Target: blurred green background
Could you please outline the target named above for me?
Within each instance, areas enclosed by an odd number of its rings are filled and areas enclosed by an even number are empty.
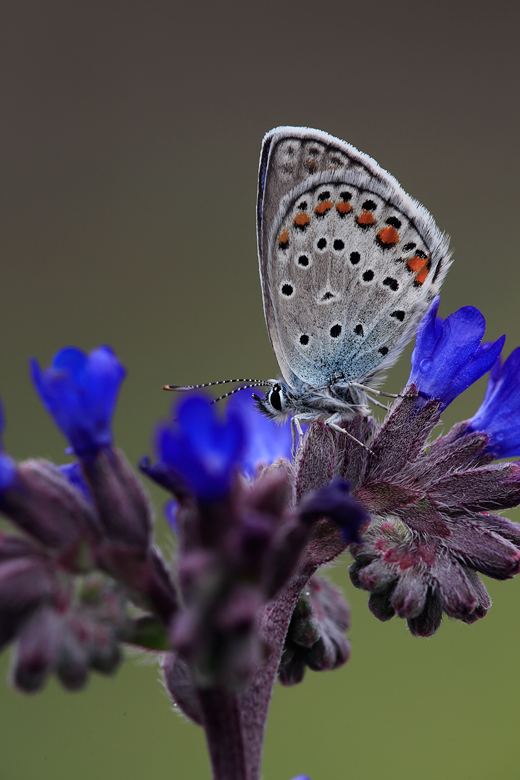
[[[507,331],[506,354],[520,342],[518,249],[520,100],[519,81],[520,5],[511,2],[313,1],[245,3],[237,0],[186,3],[178,0],[4,0],[0,7],[1,305],[1,393],[7,413],[6,447],[18,459],[39,454],[64,463],[64,443],[37,401],[28,380],[27,359],[34,355],[46,365],[58,348],[71,343],[87,349],[109,342],[129,369],[115,423],[117,441],[133,462],[148,451],[154,422],[167,414],[172,399],[160,391],[163,383],[191,383],[234,376],[271,377],[277,370],[263,321],[255,242],[255,195],[258,158],[263,133],[280,124],[309,125],[344,138],[375,158],[433,213],[440,227],[451,235],[456,260],[443,289],[441,314],[472,303],[486,315],[490,340]],[[520,777],[517,741],[520,646],[520,582],[488,583],[495,604],[486,619],[471,627],[447,621],[430,641],[411,638],[402,620],[381,624],[366,610],[366,594],[352,590],[344,560],[330,570],[334,580],[344,586],[353,609],[352,659],[340,672],[309,674],[300,687],[276,690],[268,728],[264,768],[265,780],[286,780],[303,771],[314,780],[400,778],[476,780],[492,777]],[[157,666],[131,658],[115,679],[93,678],[84,694],[67,694],[52,681],[41,695],[24,698],[5,687],[0,694],[0,780],[115,778],[210,778],[202,732],[176,715],[158,681]],[[445,426],[472,414],[483,396],[482,381],[446,410]],[[385,389],[397,391],[408,377],[408,357],[404,357],[388,378]],[[158,532],[169,550],[172,546],[159,510],[165,497],[156,492]],[[0,658],[2,677],[8,670],[8,652]]]

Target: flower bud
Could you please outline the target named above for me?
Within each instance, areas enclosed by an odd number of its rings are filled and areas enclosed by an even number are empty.
[[[43,607],[32,616],[23,627],[16,645],[16,650],[13,655],[11,676],[13,684],[21,691],[28,693],[36,692],[42,688],[48,674],[55,662],[59,640],[60,620],[55,611],[49,607]]]
[[[47,547],[54,549],[69,549],[86,540],[92,539],[99,530],[99,523],[93,507],[83,495],[68,481],[54,464],[43,460],[31,460],[21,463],[17,471],[17,479],[11,488],[3,491],[0,497],[0,507],[14,524]]]
[[[302,681],[306,665],[314,671],[325,671],[336,668],[345,663],[350,655],[350,643],[344,635],[350,624],[350,611],[340,591],[324,578],[314,575],[309,581],[304,593],[300,597],[295,608],[288,631],[278,674],[280,682],[285,685],[292,685]]]
[[[202,718],[203,718],[197,691],[193,683],[189,667],[174,653],[167,653],[164,658],[162,668],[163,678],[164,684],[174,704],[191,720],[198,725],[202,725]]]

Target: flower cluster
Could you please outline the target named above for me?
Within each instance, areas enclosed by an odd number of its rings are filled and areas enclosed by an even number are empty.
[[[340,592],[325,578],[313,575],[299,598],[293,613],[285,641],[284,650],[278,672],[278,680],[285,685],[291,685],[301,682],[307,667],[315,671],[323,671],[337,668],[346,662],[350,655],[350,644],[344,633],[350,626],[350,611]]]
[[[180,543],[176,581],[154,543],[150,505],[137,477],[113,442],[112,415],[125,370],[108,346],[87,354],[70,347],[59,352],[45,371],[32,362],[32,379],[48,411],[66,437],[78,461],[62,467],[38,459],[18,464],[0,450],[0,509],[18,532],[0,536],[0,649],[14,643],[13,683],[26,692],[40,689],[51,672],[71,691],[84,686],[90,670],[112,673],[122,660],[121,644],[130,643],[146,649],[165,651],[163,665],[165,686],[185,714],[206,729],[216,776],[242,776],[243,767],[230,767],[220,747],[227,707],[232,722],[238,711],[237,696],[241,696],[240,732],[250,730],[241,761],[259,771],[263,730],[257,728],[259,718],[265,723],[272,685],[277,674],[289,623],[300,594],[318,566],[359,538],[359,530],[369,516],[352,498],[344,480],[320,485],[296,503],[296,485],[290,460],[291,436],[286,428],[273,437],[271,423],[257,414],[247,395],[238,394],[222,420],[206,398],[192,397],[176,409],[176,422],[160,425],[155,436],[157,462],[143,459],[140,470],[175,496],[173,523]],[[344,637],[348,611],[339,594],[322,580],[311,580],[310,611],[304,619],[313,629],[297,662],[300,678],[305,664],[316,669],[334,668],[348,659],[348,643]],[[297,614],[289,632],[297,644],[302,635]]]
[[[121,660],[121,641],[139,641],[140,622],[129,617],[127,606],[129,596],[152,611],[166,625],[176,607],[176,594],[168,568],[152,543],[150,506],[141,486],[121,453],[112,446],[111,419],[124,370],[112,351],[105,346],[87,355],[72,347],[59,352],[50,368],[42,372],[35,362],[32,367],[34,381],[45,405],[81,460],[62,468],[43,460],[30,460],[17,465],[4,451],[0,455],[0,509],[19,533],[0,535],[0,649],[14,641],[13,683],[24,692],[41,688],[49,673],[55,673],[65,687],[76,690],[85,684],[89,671],[114,672]]]
[[[174,526],[179,538],[180,552],[178,573],[184,607],[171,624],[171,643],[181,659],[187,663],[198,684],[223,683],[231,687],[239,686],[249,679],[265,654],[267,642],[259,630],[259,611],[289,582],[312,535],[314,526],[325,516],[336,522],[349,542],[358,537],[357,531],[368,517],[352,499],[344,482],[323,486],[295,507],[292,467],[286,458],[291,446],[289,430],[282,428],[283,436],[266,444],[265,430],[271,431],[272,423],[258,415],[250,403],[245,405],[243,396],[230,402],[225,420],[215,415],[210,402],[199,396],[189,398],[177,408],[176,421],[159,427],[155,437],[159,460],[154,466],[145,458],[140,469],[176,496],[176,506]],[[170,670],[166,676],[170,692],[175,697],[174,675]],[[243,474],[254,472],[258,476],[251,483]],[[255,459],[254,452],[261,452],[261,460]],[[274,463],[266,468],[266,461],[274,458]],[[255,425],[247,425],[254,414]]]
[[[338,590],[315,572],[349,548],[354,560],[349,569],[353,585],[369,591],[369,609],[381,620],[402,616],[413,634],[428,637],[438,630],[444,613],[469,624],[486,615],[491,603],[479,573],[501,580],[520,572],[520,527],[498,513],[520,504],[520,464],[496,460],[520,455],[520,347],[502,365],[503,338],[484,344],[485,320],[477,309],[467,306],[441,321],[435,300],[419,327],[408,385],[382,423],[361,416],[341,424],[351,438],[319,421],[309,426],[291,462],[291,432],[257,414],[246,390],[233,396],[223,418],[205,397],[192,396],[175,408],[174,421],[159,425],[155,435],[156,460],[142,459],[139,469],[173,496],[167,514],[179,541],[175,578],[154,543],[151,507],[138,479],[112,440],[112,417],[125,370],[108,346],[86,354],[75,348],[62,349],[47,370],[32,363],[32,378],[45,406],[67,439],[78,461],[63,468],[39,459],[16,464],[0,447],[0,511],[11,521],[16,533],[0,533],[0,648],[14,644],[13,682],[21,691],[36,691],[53,672],[69,690],[83,687],[91,670],[110,673],[120,664],[122,643],[164,652],[162,666],[166,689],[182,711],[206,731],[215,777],[259,777],[264,726],[274,680],[290,685],[302,681],[306,668],[328,671],[349,658],[349,610]],[[476,414],[437,439],[430,440],[442,412],[467,386],[491,371],[485,399]]]
[[[517,349],[501,368],[500,357],[504,337],[491,344],[481,344],[486,322],[478,310],[467,306],[443,321],[436,317],[439,300],[435,301],[420,325],[413,354],[410,385],[382,426],[373,432],[355,422],[352,426],[373,453],[359,452],[353,494],[368,510],[372,518],[361,543],[350,546],[355,561],[349,569],[353,584],[370,592],[369,607],[380,620],[387,620],[396,614],[406,619],[411,633],[427,637],[437,631],[444,613],[470,624],[485,615],[492,604],[477,571],[499,580],[513,577],[520,569],[520,527],[496,513],[520,504],[520,466],[515,463],[493,463],[494,458],[520,454],[520,388]],[[461,392],[491,368],[491,377],[483,404],[471,420],[456,425],[449,433],[428,445],[428,440],[444,408]]]

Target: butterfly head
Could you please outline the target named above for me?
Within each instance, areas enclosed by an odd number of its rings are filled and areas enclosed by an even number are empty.
[[[259,411],[278,422],[285,422],[293,411],[293,405],[291,401],[290,391],[285,383],[278,380],[272,380],[269,384],[269,389],[263,397],[255,395],[253,396],[256,402],[256,406]]]

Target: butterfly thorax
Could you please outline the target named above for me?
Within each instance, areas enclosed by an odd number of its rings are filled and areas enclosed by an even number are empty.
[[[344,418],[351,419],[358,415],[366,416],[370,413],[366,394],[358,388],[345,382],[336,382],[325,387],[313,388],[303,382],[299,388],[290,387],[284,380],[273,380],[271,387],[263,398],[255,396],[257,407],[260,411],[278,422],[284,422],[292,415],[299,418],[303,422],[309,422],[322,418],[328,418],[334,415],[340,415]]]

